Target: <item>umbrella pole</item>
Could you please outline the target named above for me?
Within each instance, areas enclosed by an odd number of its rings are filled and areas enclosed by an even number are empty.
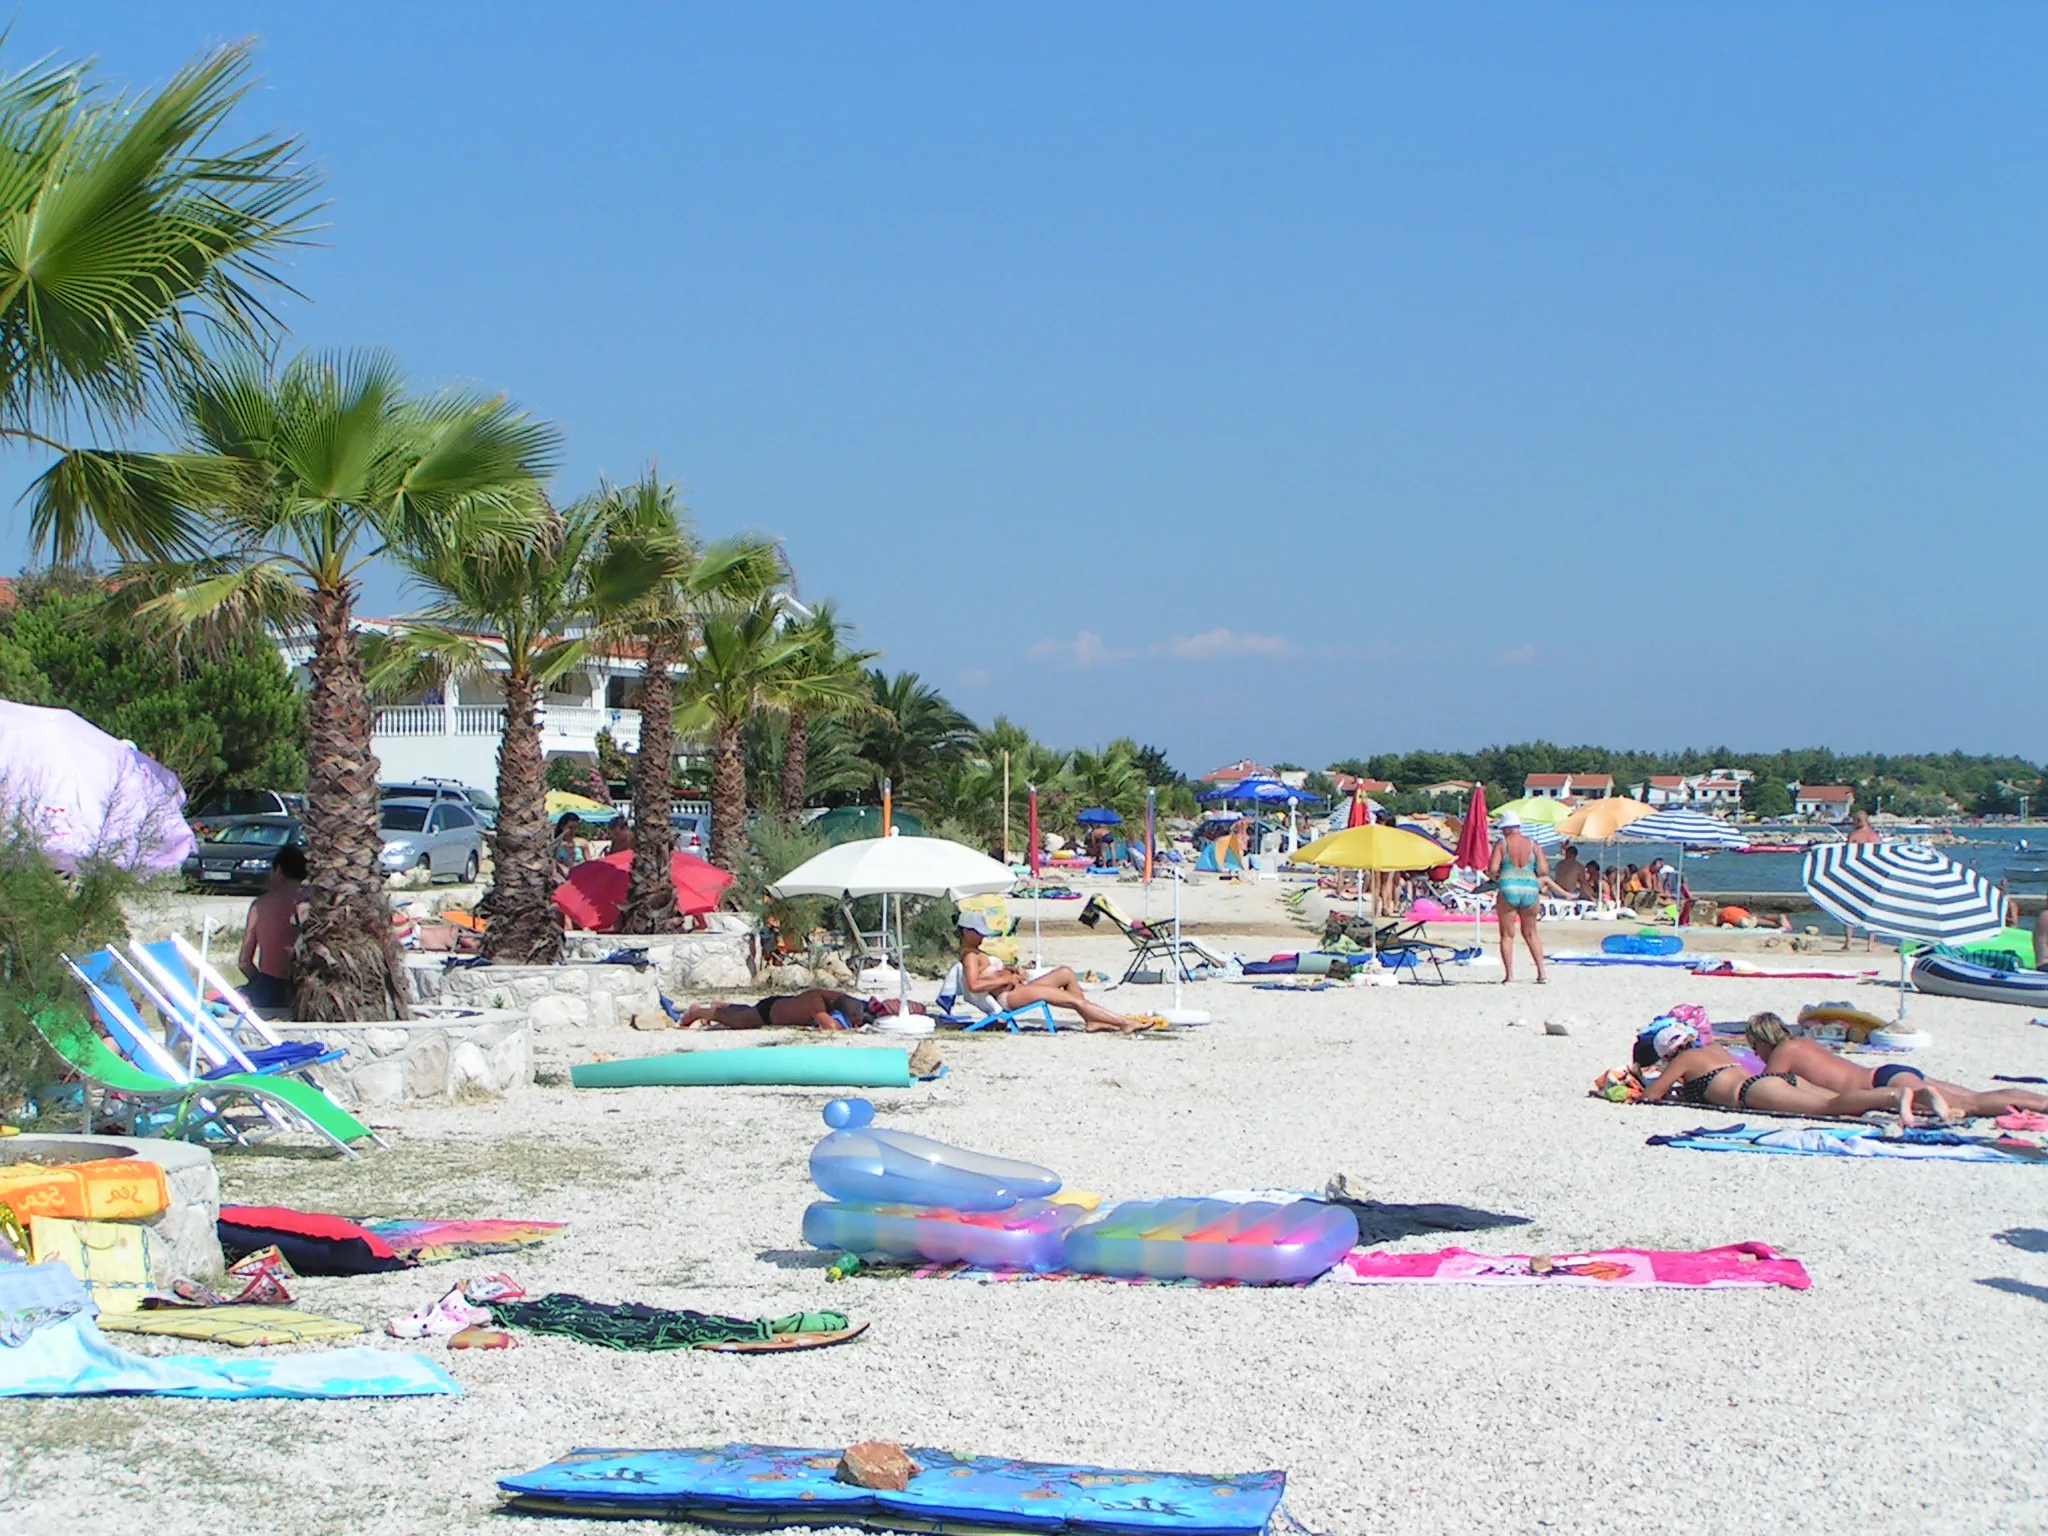
[[[907,1014],[907,954],[905,946],[902,916],[903,902],[900,896],[896,904],[899,989],[899,1021]]]
[[[1174,934],[1174,952],[1173,961],[1174,983],[1174,1009],[1179,1011],[1182,1001],[1182,976],[1184,960],[1182,948],[1179,881],[1176,877],[1174,892],[1173,914]]]
[[[1907,962],[1906,941],[1902,936],[1899,940],[1899,959],[1900,965],[1897,1022],[1905,1021],[1907,1010]]]

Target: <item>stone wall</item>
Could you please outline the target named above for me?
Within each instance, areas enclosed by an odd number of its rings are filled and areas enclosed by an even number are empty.
[[[34,1155],[51,1160],[75,1161],[132,1157],[156,1163],[164,1170],[170,1202],[166,1210],[142,1221],[153,1285],[167,1292],[172,1279],[182,1276],[209,1281],[219,1276],[223,1268],[216,1227],[219,1211],[219,1183],[210,1152],[188,1142],[146,1138],[44,1134],[38,1133],[0,1141],[0,1162]]]
[[[495,1009],[479,1006],[481,1011],[437,1017],[431,1013],[405,1022],[276,1026],[288,1038],[318,1040],[346,1053],[342,1059],[313,1069],[317,1079],[343,1105],[398,1103],[418,1099],[452,1099],[469,1094],[501,1095],[531,1086],[534,1074],[533,1021],[522,1008]]]
[[[750,933],[711,932],[657,937],[570,935],[566,962],[553,966],[498,965],[446,968],[440,956],[408,957],[415,998],[424,1003],[521,1010],[537,1030],[630,1024],[635,1014],[661,1015],[660,998],[692,992],[744,992],[752,983]],[[647,949],[647,967],[594,963],[599,956],[627,947]]]

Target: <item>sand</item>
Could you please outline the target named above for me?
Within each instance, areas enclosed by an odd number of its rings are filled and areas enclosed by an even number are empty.
[[[1459,985],[1285,995],[1217,981],[1187,991],[1217,1022],[1174,1038],[944,1038],[951,1073],[935,1084],[873,1094],[881,1123],[1055,1166],[1073,1187],[1129,1197],[1266,1185],[1313,1189],[1338,1170],[1385,1200],[1460,1200],[1536,1218],[1491,1243],[1506,1252],[1767,1241],[1809,1265],[1811,1292],[1629,1292],[1405,1288],[1226,1291],[861,1279],[832,1286],[797,1236],[824,1092],[774,1089],[571,1091],[559,1075],[577,1059],[675,1048],[681,1037],[593,1032],[543,1042],[548,1084],[502,1102],[393,1112],[395,1148],[353,1165],[251,1154],[220,1159],[230,1197],[347,1211],[563,1219],[568,1233],[510,1266],[532,1288],[759,1315],[835,1306],[873,1324],[860,1342],[803,1356],[629,1355],[539,1338],[506,1355],[437,1354],[465,1387],[461,1398],[369,1404],[76,1401],[0,1403],[0,1505],[8,1531],[436,1532],[492,1529],[493,1480],[584,1445],[687,1445],[740,1439],[833,1446],[876,1436],[967,1451],[1208,1472],[1286,1468],[1293,1514],[1320,1532],[1751,1530],[2018,1531],[2048,1526],[2047,1256],[1993,1236],[2048,1228],[2048,1170],[1952,1164],[1889,1165],[1708,1155],[1645,1146],[1646,1136],[1732,1115],[1616,1106],[1584,1096],[1593,1075],[1622,1061],[1631,1032],[1667,1003],[1700,1000],[1719,1018],[1833,996],[1887,1008],[1891,995],[1841,982],[1711,980],[1649,970],[1558,970],[1551,986],[1499,986],[1492,962],[1458,971]],[[1973,1084],[1995,1072],[2048,1074],[2048,1034],[2017,1008],[1914,997],[1930,1070]],[[311,1308],[372,1323],[427,1300],[475,1266],[445,1265],[397,1276],[304,1282]],[[1287,932],[1274,888],[1190,891],[1205,931]],[[1061,918],[1046,923],[1048,957],[1108,970],[1121,949]],[[1169,989],[1131,989],[1107,999],[1158,1004]],[[1543,1034],[1548,1017],[1574,1020],[1568,1038]]]

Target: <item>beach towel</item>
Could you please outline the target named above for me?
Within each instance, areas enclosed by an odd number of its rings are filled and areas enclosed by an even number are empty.
[[[357,1224],[384,1244],[397,1256],[427,1263],[513,1252],[552,1238],[567,1228],[565,1223],[513,1220],[414,1219],[364,1218]]]
[[[1036,1531],[1061,1536],[1139,1536],[1143,1533],[1202,1533],[1206,1536],[1256,1536],[1270,1528],[1285,1489],[1285,1472],[1265,1471],[1232,1476],[1134,1471],[1020,1461],[991,1456],[964,1457],[930,1447],[904,1447],[918,1469],[905,1490],[871,1489],[836,1480],[842,1450],[736,1444],[719,1447],[661,1450],[578,1449],[559,1461],[498,1483],[513,1511],[683,1521],[756,1530],[793,1524],[900,1531]]]
[[[1694,958],[1681,955],[1668,956],[1606,954],[1582,954],[1568,953],[1547,956],[1547,963],[1580,966],[1617,966],[1691,970],[1697,962]]]
[[[1675,1135],[1649,1137],[1646,1144],[1691,1150],[1918,1160],[1956,1160],[1999,1163],[2048,1163],[2048,1150],[2023,1141],[1967,1136],[1945,1131],[1913,1130],[1897,1135],[1885,1135],[1880,1127],[1856,1124],[1751,1130],[1742,1123],[1722,1130],[1700,1127]]]
[[[453,1394],[460,1390],[442,1369],[417,1354],[368,1348],[355,1348],[258,1360],[228,1360],[202,1356],[140,1356],[118,1349],[99,1331],[85,1289],[61,1263],[0,1267],[0,1318],[25,1328],[18,1341],[0,1348],[0,1397],[138,1394],[196,1398],[361,1398]]]
[[[23,1163],[0,1165],[0,1204],[5,1204],[23,1221],[36,1216],[83,1220],[131,1220],[152,1216],[168,1208],[169,1198],[165,1173],[160,1165],[142,1158],[112,1158],[52,1166]]]
[[[845,1315],[835,1312],[802,1313],[774,1320],[727,1317],[693,1311],[653,1308],[635,1303],[607,1304],[594,1302],[570,1293],[555,1293],[529,1299],[491,1303],[492,1320],[499,1325],[564,1336],[608,1348],[623,1350],[729,1349],[733,1347],[788,1348],[801,1346],[775,1341],[801,1335],[815,1342],[840,1342],[865,1328],[851,1326]]]
[[[1327,1277],[1332,1284],[1452,1284],[1654,1288],[1756,1288],[1778,1286],[1805,1291],[1812,1284],[1802,1265],[1761,1243],[1743,1243],[1699,1251],[1666,1251],[1625,1248],[1549,1256],[1479,1254],[1455,1247],[1432,1253],[1390,1253],[1358,1249],[1343,1257]]]
[[[101,1314],[101,1330],[194,1340],[242,1347],[303,1343],[359,1335],[368,1331],[358,1324],[278,1306],[235,1305],[218,1307],[147,1311],[117,1315]]]
[[[1860,980],[1875,976],[1879,973],[1875,968],[1859,970],[1819,969],[1788,970],[1763,968],[1744,961],[1723,959],[1699,962],[1692,969],[1692,975],[1707,977],[1734,977],[1767,979]]]
[[[277,1247],[293,1272],[300,1275],[333,1276],[388,1272],[413,1267],[414,1259],[397,1254],[385,1240],[359,1224],[336,1216],[298,1211],[290,1208],[222,1205],[216,1231],[225,1257],[230,1263],[247,1254],[271,1246]]]

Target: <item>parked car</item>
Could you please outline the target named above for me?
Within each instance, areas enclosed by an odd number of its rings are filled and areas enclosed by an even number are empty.
[[[218,790],[204,799],[197,808],[189,811],[186,818],[195,835],[203,839],[230,822],[250,817],[269,816],[295,817],[304,814],[305,799],[304,795],[261,789]]]
[[[710,818],[707,814],[673,809],[670,816],[672,831],[672,846],[677,849],[702,856],[710,838]]]
[[[427,777],[404,782],[380,785],[380,799],[386,801],[396,799],[455,800],[468,805],[479,825],[487,830],[494,829],[498,807],[497,797],[489,791],[472,787],[454,779],[434,777]]]
[[[383,800],[379,813],[384,839],[380,862],[387,875],[423,871],[432,877],[453,876],[468,884],[478,877],[483,839],[476,817],[464,800],[453,799],[397,798]]]
[[[240,816],[220,826],[185,860],[182,872],[187,882],[209,891],[261,891],[266,888],[278,853],[285,847],[305,848],[304,824],[295,816],[275,815]]]

